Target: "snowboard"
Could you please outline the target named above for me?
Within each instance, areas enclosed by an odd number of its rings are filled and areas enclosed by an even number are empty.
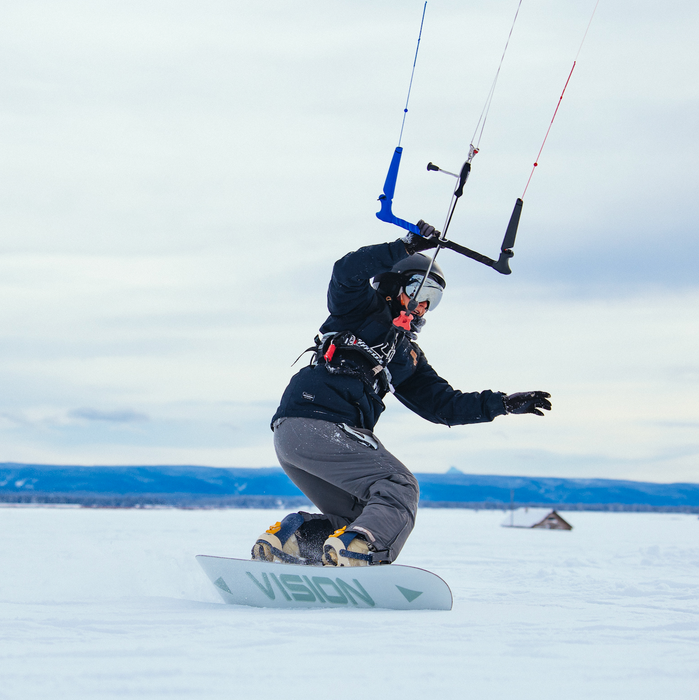
[[[437,575],[419,568],[394,564],[364,567],[335,567],[309,566],[201,555],[197,555],[197,560],[226,603],[257,607],[288,608],[394,609],[399,610],[451,610],[452,596],[449,586]]]

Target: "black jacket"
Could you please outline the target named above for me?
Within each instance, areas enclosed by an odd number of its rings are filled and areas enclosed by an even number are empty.
[[[407,257],[404,244],[399,240],[394,242],[365,247],[346,255],[335,264],[328,291],[328,307],[330,315],[321,328],[321,333],[350,331],[374,349],[389,355],[387,366],[396,398],[413,411],[429,421],[450,426],[454,425],[492,421],[495,417],[506,413],[503,401],[504,394],[490,391],[466,393],[454,389],[432,369],[418,345],[402,330],[393,325],[393,316],[390,305],[370,284],[371,277],[390,271],[394,264]],[[324,362],[304,367],[291,379],[271,423],[282,417],[302,417],[319,419],[373,430],[385,406],[382,400],[386,390],[366,380],[369,364],[353,350],[337,353],[345,358],[347,367],[356,367],[356,373],[331,373]]]

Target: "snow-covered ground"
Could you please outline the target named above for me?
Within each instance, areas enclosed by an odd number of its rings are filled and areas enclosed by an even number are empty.
[[[71,508],[6,508],[0,508],[0,698],[244,698],[284,700],[323,698],[458,698],[538,700],[552,694],[575,699],[694,697],[699,693],[699,519],[695,516],[667,514],[563,513],[575,528],[570,532],[500,528],[501,511],[424,510],[399,562],[429,568],[448,581],[456,598],[452,612],[350,610],[276,611],[223,605],[193,557],[200,553],[245,557],[255,536],[284,513],[273,511],[96,510]]]

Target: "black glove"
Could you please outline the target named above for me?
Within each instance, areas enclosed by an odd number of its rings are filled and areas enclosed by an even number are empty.
[[[551,410],[552,406],[549,393],[540,391],[532,391],[528,392],[522,392],[503,397],[504,402],[507,413],[521,414],[530,413],[541,416],[545,415],[538,409]]]
[[[409,232],[406,236],[401,239],[405,246],[408,253],[411,255],[415,253],[437,247],[439,243],[440,232],[434,227],[420,219],[417,224],[421,234]]]

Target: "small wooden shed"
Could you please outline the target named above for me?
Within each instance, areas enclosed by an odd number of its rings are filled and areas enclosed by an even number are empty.
[[[531,508],[523,507],[509,512],[506,518],[502,523],[503,527],[531,528],[563,530],[572,530],[572,526],[554,510],[545,508]]]

